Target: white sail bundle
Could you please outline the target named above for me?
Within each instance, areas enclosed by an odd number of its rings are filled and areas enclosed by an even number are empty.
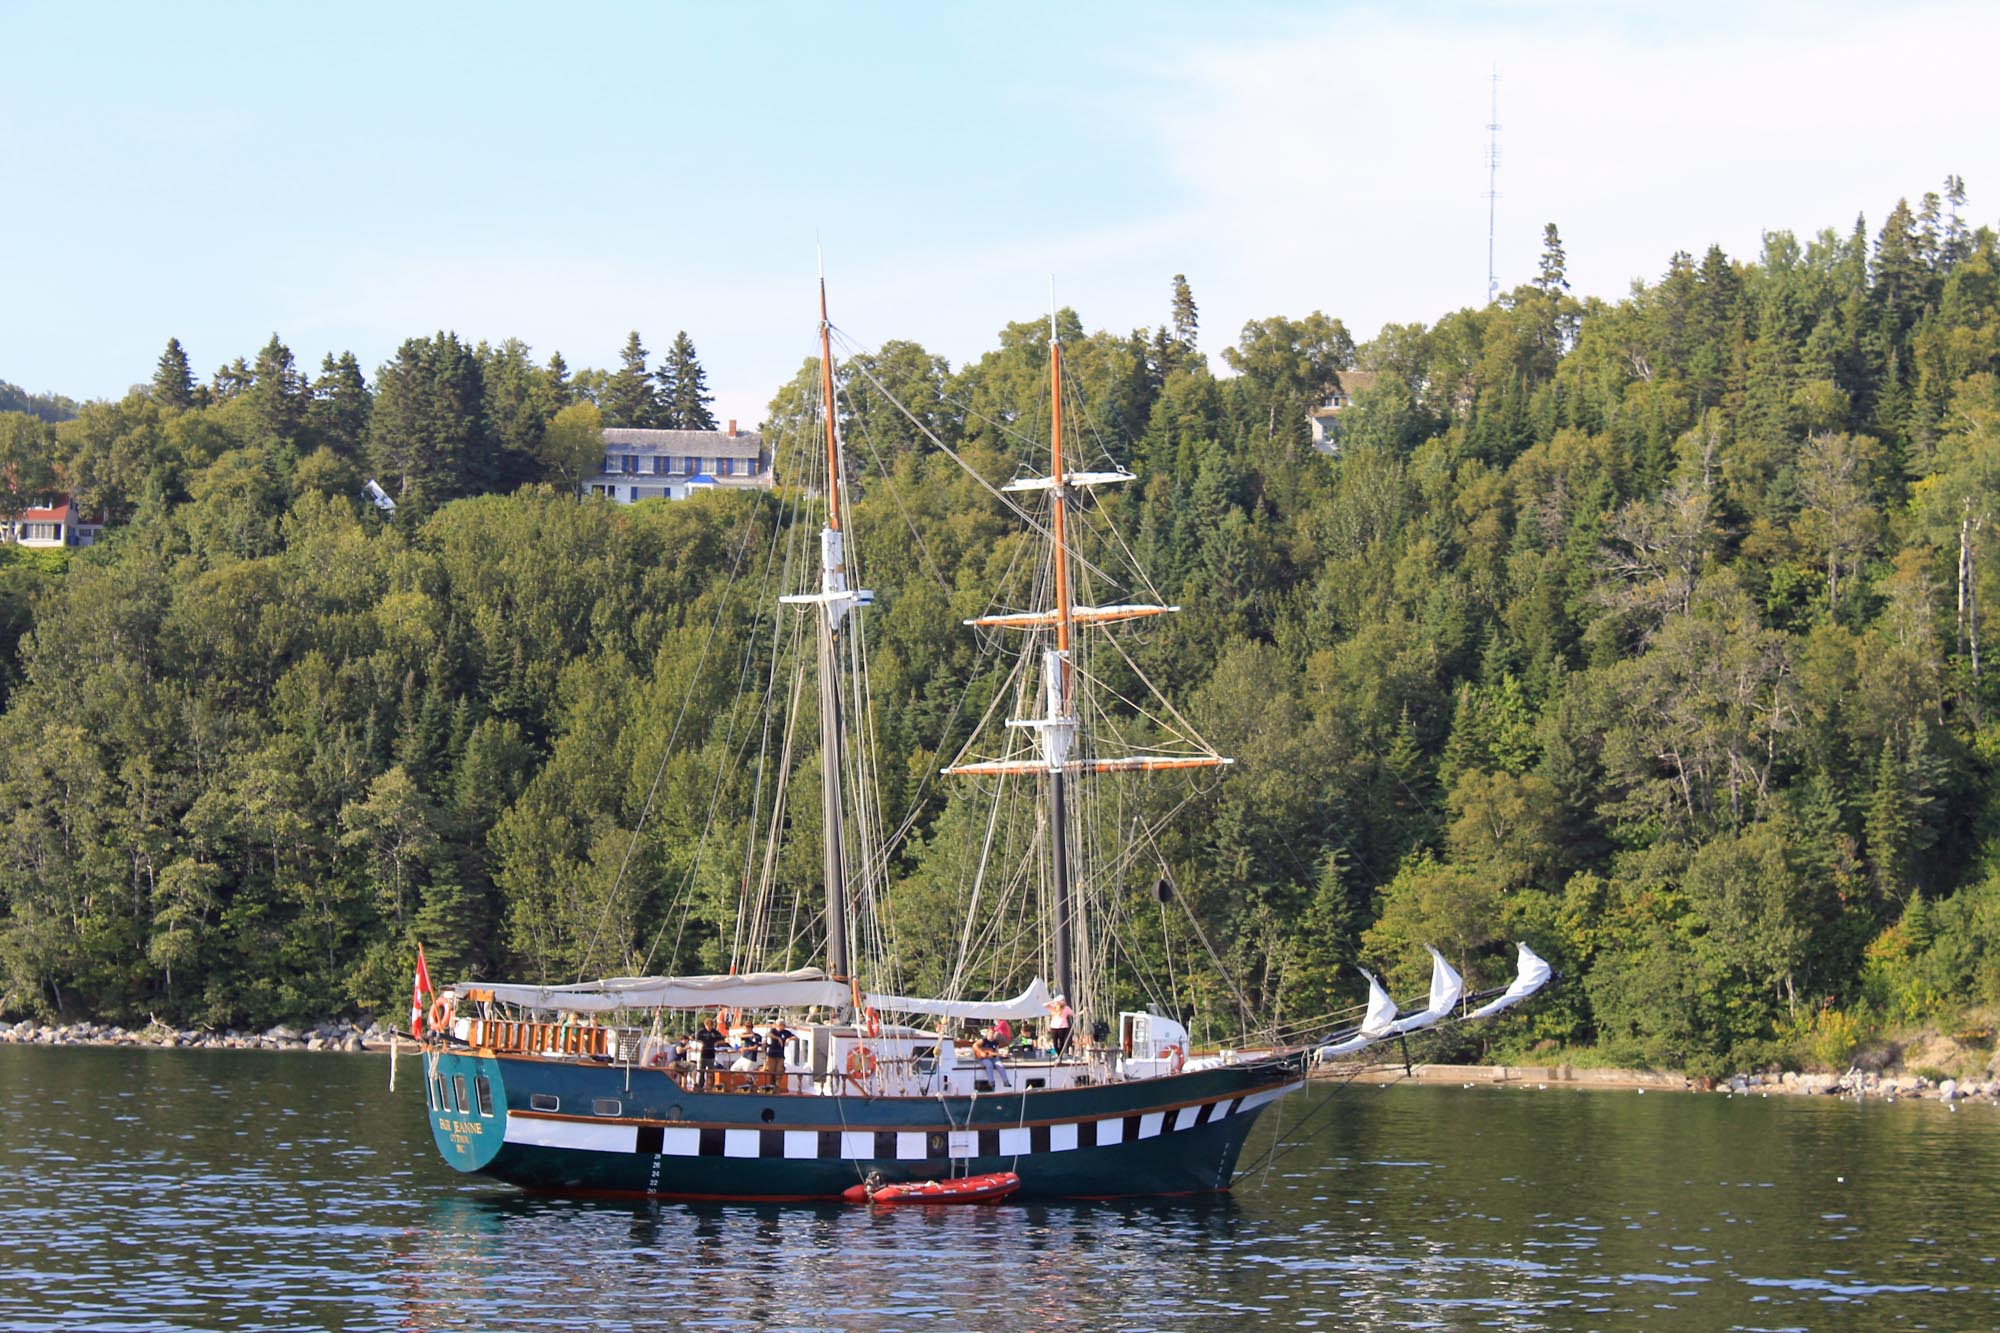
[[[1401,1019],[1394,1024],[1392,1032],[1402,1034],[1431,1026],[1449,1016],[1463,994],[1463,980],[1460,974],[1450,966],[1437,950],[1426,944],[1425,949],[1431,954],[1434,964],[1427,1007],[1423,1010]]]
[[[1541,988],[1552,977],[1552,970],[1547,962],[1541,959],[1523,942],[1518,947],[1517,977],[1503,994],[1468,1015],[1468,1019],[1479,1019],[1498,1013],[1528,997]]]
[[[577,1012],[602,1012],[627,1008],[698,1009],[795,1008],[818,1006],[838,1008],[852,1002],[849,984],[835,980],[818,968],[805,968],[783,973],[620,978],[558,986],[462,983],[449,988],[463,998],[490,999],[531,1009]]]
[[[1395,1003],[1373,975],[1362,969],[1369,986],[1369,1001],[1363,1021],[1356,1034],[1344,1041],[1321,1047],[1316,1054],[1320,1060],[1353,1053],[1393,1033],[1398,1010]]]
[[[880,1012],[904,1014],[923,1014],[959,1019],[1032,1019],[1042,1017],[1052,994],[1044,980],[1037,976],[1022,995],[1011,999],[985,1000],[946,1000],[886,995],[870,993],[865,996],[865,1005]]]
[[[1389,1037],[1429,1028],[1449,1017],[1463,995],[1463,978],[1435,949],[1425,945],[1434,962],[1427,1008],[1399,1018],[1395,1003],[1372,974],[1361,970],[1369,985],[1369,1002],[1361,1026],[1346,1039],[1316,1048],[1314,1058],[1321,1061],[1352,1054]],[[1516,978],[1502,995],[1464,1016],[1464,1022],[1488,1017],[1509,1008],[1539,990],[1552,977],[1552,969],[1524,943],[1519,943]]]

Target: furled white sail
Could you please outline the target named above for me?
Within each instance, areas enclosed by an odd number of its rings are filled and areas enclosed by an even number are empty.
[[[1401,1019],[1393,1025],[1392,1032],[1406,1033],[1430,1026],[1449,1016],[1463,992],[1463,980],[1459,973],[1451,967],[1436,949],[1425,945],[1434,961],[1428,1004],[1424,1010]]]
[[[1362,974],[1369,986],[1369,1001],[1362,1023],[1356,1033],[1346,1040],[1319,1048],[1315,1055],[1321,1060],[1358,1051],[1394,1032],[1398,1007],[1373,975],[1362,969]]]
[[[1547,962],[1541,959],[1524,943],[1519,943],[1517,977],[1503,994],[1469,1014],[1467,1019],[1480,1019],[1499,1012],[1521,1001],[1542,987],[1551,978],[1552,970]]]
[[[851,988],[814,967],[791,971],[729,975],[617,978],[559,986],[461,983],[449,988],[461,998],[487,998],[532,1009],[579,1012],[600,1012],[628,1008],[704,1009],[718,1006],[733,1009],[764,1008],[842,1007],[851,1003]]]
[[[1036,977],[1024,993],[1016,998],[983,1001],[969,1000],[950,1001],[924,998],[871,994],[865,996],[865,1005],[880,1012],[903,1014],[923,1014],[959,1019],[1029,1019],[1043,1017],[1052,993],[1042,978]]]

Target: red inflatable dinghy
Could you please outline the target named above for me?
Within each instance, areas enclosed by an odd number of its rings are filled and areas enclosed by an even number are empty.
[[[872,1180],[851,1187],[842,1193],[849,1202],[887,1204],[942,1204],[987,1202],[1002,1199],[1018,1190],[1021,1183],[1017,1173],[999,1172],[952,1179],[886,1184]]]

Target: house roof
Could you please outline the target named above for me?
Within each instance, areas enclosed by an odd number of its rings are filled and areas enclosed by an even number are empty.
[[[29,507],[21,511],[17,517],[18,522],[39,521],[70,522],[73,515],[73,506],[70,501],[64,500],[54,505],[43,507]]]
[[[762,435],[754,431],[701,431],[634,428],[607,428],[601,434],[607,450],[612,453],[687,455],[730,458],[759,458],[763,450]]]
[[[1310,410],[1309,415],[1315,417],[1330,417],[1341,409],[1332,401],[1338,397],[1351,401],[1354,395],[1372,389],[1381,372],[1375,372],[1349,369],[1336,372],[1336,383],[1325,400]]]

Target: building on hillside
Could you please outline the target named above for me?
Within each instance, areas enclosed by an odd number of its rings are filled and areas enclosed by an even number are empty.
[[[1375,384],[1379,372],[1346,370],[1337,372],[1333,386],[1319,405],[1308,413],[1313,447],[1330,454],[1339,453],[1342,431],[1340,417],[1352,404],[1353,395],[1367,391]]]
[[[724,430],[710,431],[632,428],[609,428],[602,431],[605,453],[599,474],[583,479],[583,492],[626,503],[652,498],[681,499],[698,490],[717,488],[770,488],[773,484],[771,461],[759,432],[739,430],[732,419]]]
[[[63,498],[47,506],[27,508],[8,518],[0,518],[0,543],[10,543],[29,548],[44,549],[89,547],[97,541],[105,526],[102,518],[88,519],[81,517],[71,500]]]

